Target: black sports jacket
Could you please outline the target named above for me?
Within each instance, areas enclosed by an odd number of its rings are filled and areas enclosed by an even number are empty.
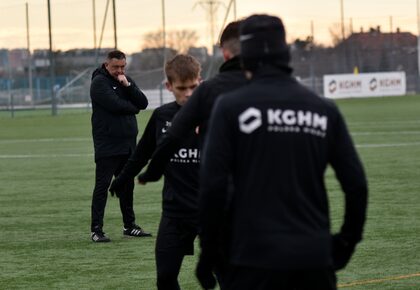
[[[176,152],[171,157],[164,171],[163,204],[163,215],[170,217],[197,217],[198,176],[199,162],[200,158],[198,136],[194,131],[190,131],[188,136],[184,138]],[[139,173],[148,162],[158,143],[167,133],[171,125],[172,120],[174,116],[181,108],[176,102],[172,102],[159,107],[154,111],[136,148],[118,177],[123,179],[132,178]]]
[[[91,119],[92,125],[92,131],[95,153],[95,160],[104,157],[129,154],[134,150],[136,143],[136,138],[138,131],[136,116],[140,110],[144,109],[148,106],[148,101],[146,97],[131,78],[127,77],[128,81],[132,84],[128,87],[125,87],[109,74],[103,65],[92,73],[92,81],[90,89],[90,95],[92,102],[92,115]]]
[[[226,206],[227,187],[233,179],[233,199],[230,205],[231,222],[230,261],[237,265],[276,269],[304,269],[325,268],[331,266],[331,242],[328,200],[323,176],[329,163],[332,167],[345,195],[345,218],[341,233],[349,243],[355,244],[361,240],[367,205],[367,183],[363,169],[342,116],[333,102],[318,96],[301,85],[290,76],[279,69],[265,67],[263,71],[256,74],[249,85],[219,98],[212,113],[201,163],[199,211],[202,229],[201,237],[203,249],[216,244],[224,210]]]

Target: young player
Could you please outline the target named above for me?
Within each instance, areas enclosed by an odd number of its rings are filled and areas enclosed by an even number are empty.
[[[194,240],[198,233],[197,222],[198,177],[199,159],[199,143],[197,134],[192,131],[183,141],[179,149],[171,158],[165,169],[162,206],[162,214],[156,242],[155,252],[157,271],[157,289],[180,289],[177,279],[183,259],[185,255],[193,255],[194,245]],[[201,67],[199,63],[194,57],[187,55],[178,55],[166,63],[165,70],[167,78],[166,87],[175,96],[175,101],[161,106],[154,111],[148,123],[135,151],[126,164],[120,175],[116,177],[110,188],[111,194],[115,194],[120,197],[124,193],[123,186],[127,180],[137,175],[150,159],[159,141],[164,138],[173,118],[180,108],[185,104],[195,88],[199,85]]]

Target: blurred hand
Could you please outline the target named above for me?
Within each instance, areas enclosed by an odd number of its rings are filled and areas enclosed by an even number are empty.
[[[128,87],[130,84],[127,79],[125,75],[123,74],[119,74],[117,78],[118,80],[123,86]]]
[[[337,271],[343,269],[347,265],[350,260],[355,248],[355,244],[349,242],[343,237],[339,234],[335,234],[332,238],[332,248],[333,266],[335,271]]]
[[[109,188],[109,192],[111,193],[111,196],[116,196],[119,198],[122,192],[124,192],[125,183],[117,176],[112,182]]]
[[[214,274],[213,271],[214,266],[211,258],[207,255],[202,252],[199,259],[196,269],[196,276],[201,286],[205,289],[214,289],[216,285],[216,279]]]

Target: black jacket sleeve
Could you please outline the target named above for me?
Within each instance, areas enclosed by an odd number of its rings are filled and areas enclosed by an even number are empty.
[[[222,234],[220,231],[222,227],[225,210],[228,199],[228,190],[229,178],[232,167],[234,155],[233,125],[229,121],[228,114],[226,109],[219,100],[215,105],[210,119],[208,136],[205,143],[201,161],[200,172],[199,218],[201,227],[200,240],[201,246],[203,251],[211,252],[216,251],[215,247],[219,242]]]
[[[349,244],[354,245],[362,239],[363,228],[366,220],[367,202],[368,191],[367,182],[363,167],[356,151],[354,145],[350,136],[342,115],[338,112],[336,125],[333,129],[334,142],[331,147],[332,151],[329,161],[335,172],[337,178],[345,195],[345,210],[344,221],[340,233],[341,237]]]
[[[104,77],[98,76],[93,79],[90,89],[90,94],[93,102],[94,102],[101,106],[106,110],[112,113],[121,114],[137,114],[141,109],[135,105],[131,102],[118,96],[114,89],[112,88],[112,84]]]
[[[137,145],[135,150],[128,160],[121,172],[118,176],[121,180],[127,180],[133,178],[139,173],[148,162],[154,151],[156,147],[156,111],[154,111],[146,126],[145,130],[142,136]]]

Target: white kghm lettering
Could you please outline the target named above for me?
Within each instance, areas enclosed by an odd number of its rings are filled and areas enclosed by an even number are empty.
[[[198,148],[180,148],[173,156],[170,160],[171,162],[176,163],[199,163],[200,161],[200,152]]]
[[[240,114],[238,118],[239,120],[239,127],[242,132],[248,134],[252,133],[254,131],[262,125],[262,122],[261,111],[255,108],[251,107],[246,110]]]
[[[267,130],[270,132],[287,133],[305,133],[321,137],[325,137],[326,133],[328,120],[327,116],[316,113],[309,111],[298,110],[288,109],[283,110],[277,109],[267,109],[267,119],[268,125]]]

